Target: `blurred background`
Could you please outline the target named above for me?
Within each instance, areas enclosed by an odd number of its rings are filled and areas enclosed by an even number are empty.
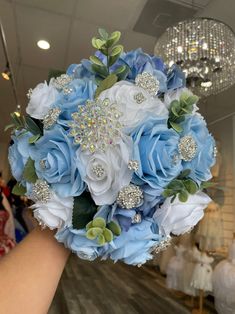
[[[20,108],[24,111],[28,101],[27,94],[29,89],[46,79],[50,70],[65,70],[71,63],[79,63],[81,59],[87,58],[94,53],[91,43],[91,38],[96,35],[100,26],[111,32],[119,29],[122,33],[121,41],[126,51],[142,47],[145,52],[153,54],[157,42],[169,27],[181,21],[197,17],[206,17],[218,20],[228,25],[232,32],[235,28],[235,0],[54,0],[0,0],[0,16],[6,40],[9,61],[4,54],[4,46],[0,41],[0,72],[6,73],[10,65],[15,84],[14,91],[10,80],[0,77],[0,160],[1,184],[13,210],[13,221],[16,227],[16,242],[20,241],[35,224],[28,206],[30,205],[27,199],[20,199],[11,195],[12,184],[7,155],[10,139],[10,132],[4,132],[4,127],[10,123],[10,113]],[[73,257],[65,270],[50,313],[160,313],[191,313],[194,308],[194,313],[203,313],[202,308],[198,311],[201,290],[203,291],[203,307],[210,313],[235,313],[235,300],[218,300],[215,310],[213,289],[197,289],[192,291],[190,280],[186,278],[189,290],[182,286],[182,275],[187,268],[188,276],[192,275],[195,265],[194,257],[198,249],[212,259],[204,263],[213,271],[222,259],[226,259],[229,253],[228,263],[231,263],[232,245],[234,250],[235,214],[234,198],[235,140],[235,87],[232,82],[231,86],[223,91],[213,91],[209,96],[201,97],[199,105],[201,113],[205,116],[210,130],[216,138],[219,152],[219,161],[214,172],[214,180],[221,186],[226,187],[222,190],[209,190],[214,202],[207,211],[206,220],[190,234],[176,240],[169,249],[156,257],[152,263],[139,269],[120,264],[114,265],[110,263],[94,264],[80,261]],[[230,271],[230,277],[234,279],[226,289],[231,292],[235,285],[235,261]],[[203,237],[208,233],[215,245],[208,244]],[[49,49],[44,44],[41,49],[37,43],[41,40],[47,41]],[[186,256],[184,251],[190,251],[192,255]],[[231,60],[235,53],[233,48],[231,52]],[[109,293],[110,288],[113,292],[111,297]],[[77,278],[73,283],[71,278]],[[219,305],[222,301],[222,311]],[[14,244],[9,245],[9,250]],[[213,221],[214,227],[210,226]]]

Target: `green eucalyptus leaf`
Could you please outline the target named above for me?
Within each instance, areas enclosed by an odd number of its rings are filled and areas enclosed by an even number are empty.
[[[169,122],[170,126],[177,132],[179,133],[183,131],[183,129],[180,124],[170,121]]]
[[[43,134],[42,125],[40,121],[38,119],[38,125],[35,120],[33,120],[30,116],[26,116],[25,118],[26,126],[27,130],[33,134],[36,135],[41,134],[41,135]]]
[[[117,223],[113,221],[109,222],[111,223],[108,223],[107,227],[109,228],[107,229],[110,229],[114,235],[119,236],[121,233],[121,229],[118,223]]]
[[[97,243],[102,246],[103,245],[105,244],[105,238],[103,234],[100,234],[99,236],[98,234]]]
[[[88,223],[92,220],[94,216],[97,211],[97,207],[88,192],[84,192],[81,196],[74,197],[74,202],[72,220],[72,225],[74,229],[81,229],[85,228]]]
[[[182,181],[180,180],[175,179],[175,180],[172,181],[168,184],[167,189],[171,189],[176,191],[180,190],[184,188],[184,185]]]
[[[188,192],[188,193],[193,194],[194,194],[198,191],[198,187],[196,183],[197,182],[192,181],[194,180],[189,179],[184,181],[183,182],[183,183],[185,187]]]
[[[26,187],[25,187],[18,182],[13,188],[12,193],[15,195],[21,196],[25,195],[27,190],[26,191]]]
[[[206,182],[202,182],[200,186],[200,189],[205,189],[210,188],[215,186],[217,184],[215,182],[205,181]]]
[[[103,90],[109,89],[110,88],[116,83],[118,78],[117,77],[115,74],[110,74],[107,78],[102,81],[99,86],[96,90],[95,94],[95,98],[97,98]]]
[[[173,190],[171,189],[165,189],[162,194],[164,198],[165,197],[166,198],[174,195],[175,194]]]
[[[121,36],[121,32],[117,31],[116,31],[114,32],[113,32],[110,36],[107,41],[107,47],[109,48],[114,45],[119,41]]]
[[[10,129],[15,127],[15,124],[10,124],[8,125],[4,128],[4,130],[5,132]]]
[[[35,143],[40,137],[42,135],[38,134],[36,135],[35,135],[29,138],[28,142],[31,144]]]
[[[107,242],[111,242],[113,239],[113,235],[112,231],[106,228],[105,228],[103,232],[104,237],[106,241]]]
[[[106,222],[104,218],[100,217],[97,217],[93,219],[92,226],[94,227],[105,228],[106,224]]]
[[[121,45],[116,45],[118,46],[114,46],[110,54],[111,57],[112,55],[112,57],[117,55],[120,56],[120,55],[123,51],[123,46]]]
[[[99,75],[104,78],[106,78],[109,74],[108,70],[106,66],[100,66],[96,64],[92,64],[92,70]]]
[[[101,39],[107,40],[109,38],[109,34],[108,33],[105,29],[101,28],[99,28],[98,31],[99,35],[103,38]]]
[[[187,177],[188,177],[191,172],[191,170],[190,169],[186,169],[182,171],[178,177],[178,179],[183,179]]]
[[[30,183],[34,183],[36,182],[38,178],[35,170],[35,164],[34,160],[33,160],[29,157],[25,165],[23,172],[23,177],[26,181]]]
[[[94,56],[90,56],[90,58],[88,58],[92,61],[91,62],[99,66],[103,66],[101,67],[106,66],[104,64],[98,57]]]
[[[187,202],[188,198],[188,194],[187,191],[183,190],[178,194],[179,201],[182,202]]]
[[[103,232],[102,228],[97,227],[93,227],[89,229],[88,229],[86,233],[86,237],[91,240],[92,240],[96,239],[98,235],[102,234]]]
[[[130,70],[129,66],[125,65],[124,65],[120,67],[115,71],[116,76],[117,74],[118,80],[118,81],[125,80]],[[125,66],[125,70],[124,68]]]
[[[108,62],[109,66],[111,66],[119,59],[120,55],[121,54],[118,54],[114,56],[110,56],[109,59],[109,64]]]
[[[91,221],[86,225],[86,229],[88,232],[89,229],[93,227],[93,223],[92,225],[93,221]]]

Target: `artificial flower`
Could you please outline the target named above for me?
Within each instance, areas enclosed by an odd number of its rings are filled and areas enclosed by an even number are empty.
[[[34,216],[37,220],[51,229],[60,228],[64,226],[70,226],[71,224],[72,219],[73,201],[73,197],[61,197],[52,191],[51,190],[51,195],[49,200],[45,203],[46,202],[41,202],[39,201],[30,207],[35,210],[34,211]]]
[[[76,164],[81,164],[81,166],[84,170],[82,173],[82,178],[86,183],[93,199],[97,205],[102,205],[111,204],[115,201],[119,191],[123,187],[129,184],[132,176],[132,171],[128,169],[128,163],[131,158],[132,148],[133,144],[131,138],[125,137],[127,138],[121,139],[121,137],[115,146],[111,146],[104,152],[99,152],[91,153],[87,151],[82,151],[80,147],[77,152],[78,159]],[[100,171],[99,173],[94,169],[98,169]]]
[[[167,198],[161,206],[157,208],[155,213],[153,217],[156,223],[158,224],[160,232],[166,236],[172,233],[176,235],[179,235],[189,231],[201,220],[204,214],[204,210],[208,205],[211,201],[210,197],[206,194],[200,191],[193,195],[189,195],[187,202],[184,203],[179,201],[178,195],[172,203],[171,201],[172,197]]]
[[[53,86],[52,79],[49,84],[49,86],[46,81],[43,83],[38,84],[33,90],[30,96],[30,100],[27,107],[26,108],[26,112],[32,117],[38,119],[43,119],[44,117],[48,112],[52,105],[56,100],[59,94],[58,90]]]
[[[108,98],[112,102],[117,104],[117,109],[123,113],[120,120],[124,127],[129,130],[136,126],[148,116],[150,115],[161,116],[168,116],[168,111],[163,103],[158,98],[154,98],[146,91],[130,82],[125,81],[121,81],[113,85],[111,88],[106,90],[101,93],[100,98],[103,99]],[[140,104],[136,100],[136,96],[137,98],[139,94],[142,99],[143,96],[143,100]]]

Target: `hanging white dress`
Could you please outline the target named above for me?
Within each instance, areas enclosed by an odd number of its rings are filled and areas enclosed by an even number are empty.
[[[211,202],[208,206],[205,212],[204,218],[200,221],[196,235],[195,239],[199,244],[199,246],[200,250],[205,251],[215,251],[223,246],[223,226],[222,217],[219,205],[215,202]]]
[[[197,261],[194,268],[192,278],[191,284],[195,289],[202,290],[209,292],[213,291],[212,290],[212,278],[213,270],[211,266],[211,264],[214,260],[213,258],[208,256],[205,252],[203,252],[197,257]]]
[[[219,314],[235,314],[235,238],[230,247],[229,252],[228,259],[224,260],[218,264],[215,268],[213,275],[213,288],[215,300],[215,305],[216,309]]]
[[[167,267],[166,274],[167,272],[166,284],[169,289],[173,289],[175,290],[182,291],[183,290],[184,280],[183,275],[185,263],[184,254],[186,248],[181,245],[177,246],[175,246],[176,256],[173,256],[170,260]]]
[[[183,276],[184,274],[183,285],[183,289],[182,291],[186,294],[191,296],[195,296],[198,295],[198,290],[194,288],[191,284],[192,280],[193,272],[196,264],[195,263],[197,262],[200,255],[200,251],[198,250],[196,246],[193,247],[185,252],[185,262],[184,271]]]

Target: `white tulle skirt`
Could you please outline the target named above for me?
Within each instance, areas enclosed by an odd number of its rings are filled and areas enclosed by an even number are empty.
[[[167,273],[166,284],[169,289],[175,289],[173,290],[183,291],[184,285],[184,277],[183,272],[184,274],[185,261],[182,256],[173,256],[170,260],[168,264],[168,266],[166,272]]]

